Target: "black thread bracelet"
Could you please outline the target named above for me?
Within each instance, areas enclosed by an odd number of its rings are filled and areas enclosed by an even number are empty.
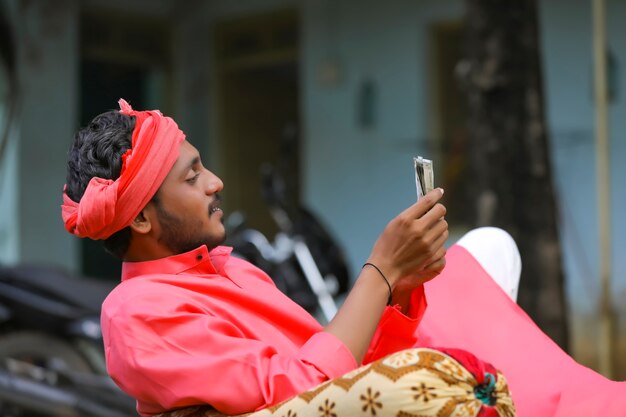
[[[376,269],[383,279],[387,285],[388,286],[389,294],[387,305],[390,306],[392,305],[392,288],[389,282],[383,273],[377,266],[372,263],[368,262],[367,262],[363,265],[362,269],[363,268],[368,265]]]

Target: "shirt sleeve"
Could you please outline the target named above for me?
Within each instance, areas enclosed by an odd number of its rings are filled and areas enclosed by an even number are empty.
[[[108,372],[121,388],[138,400],[138,411],[144,416],[179,407],[197,404],[209,404],[224,414],[238,414],[262,408],[289,398],[328,380],[344,374],[357,366],[355,359],[343,343],[331,334],[323,332],[316,333],[299,349],[289,352],[278,352],[270,343],[248,338],[235,326],[222,318],[209,315],[182,300],[176,301],[173,295],[164,303],[163,294],[148,295],[144,294],[120,305],[112,316],[103,315],[103,329]]]
[[[365,364],[375,361],[397,351],[415,347],[417,340],[417,329],[426,309],[427,305],[423,286],[420,286],[413,290],[411,296],[409,309],[406,315],[401,312],[400,306],[388,306],[384,311],[363,362]]]

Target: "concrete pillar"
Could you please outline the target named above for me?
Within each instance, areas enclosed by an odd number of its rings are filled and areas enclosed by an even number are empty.
[[[17,169],[16,186],[17,206],[18,258],[20,262],[57,265],[76,270],[78,266],[78,239],[69,235],[64,229],[61,219],[60,208],[66,173],[66,155],[77,125],[78,39],[78,2],[74,0],[40,0],[35,2],[18,0],[17,5],[19,59],[18,64],[21,88],[21,110],[20,129],[16,143]]]
[[[210,115],[211,111],[210,86],[211,62],[210,58],[211,52],[210,44],[212,40],[211,33],[210,11],[207,2],[192,1],[189,7],[181,8],[175,17],[173,28],[173,38],[174,50],[173,65],[174,117],[187,136],[187,138],[201,153],[205,166],[214,169],[212,162],[212,148],[210,139],[211,125]]]

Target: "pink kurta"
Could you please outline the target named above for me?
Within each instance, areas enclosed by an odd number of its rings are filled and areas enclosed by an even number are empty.
[[[155,261],[136,263],[124,263],[121,283],[103,303],[102,324],[108,370],[113,379],[128,393],[137,399],[139,414],[148,415],[183,406],[206,403],[227,414],[236,414],[261,408],[288,398],[358,367],[356,361],[343,343],[323,329],[313,317],[279,291],[267,275],[251,264],[230,256],[230,248],[218,247],[209,253],[204,246],[187,253]],[[388,307],[384,313],[365,360],[369,362],[395,351],[415,345],[417,326],[425,307],[423,292],[420,288],[413,293],[413,307],[408,317],[395,308]]]
[[[459,246],[454,246],[448,251],[446,268],[440,276],[426,285],[426,294],[429,305],[418,330],[420,345],[454,347],[462,348],[500,369],[507,378],[517,410],[518,417],[626,417],[626,383],[610,381],[591,370],[577,363],[541,331],[520,307],[509,298],[466,250]]]
[[[144,415],[191,404],[208,403],[227,413],[237,413],[260,408],[287,398],[327,380],[341,375],[357,366],[351,354],[341,342],[328,333],[305,311],[279,292],[265,274],[250,264],[229,256],[230,249],[221,247],[209,253],[202,247],[188,253],[157,261],[124,265],[122,282],[107,299],[103,307],[102,321],[109,372],[124,389],[138,399],[138,411]],[[516,304],[511,301],[469,253],[458,245],[448,250],[446,270],[426,286],[429,306],[417,331],[425,305],[422,290],[414,291],[413,302],[416,308],[407,317],[391,307],[386,309],[365,361],[370,361],[395,351],[417,345],[462,348],[501,369],[509,382],[519,417],[626,417],[626,383],[610,381],[589,369],[578,364],[549,339]]]

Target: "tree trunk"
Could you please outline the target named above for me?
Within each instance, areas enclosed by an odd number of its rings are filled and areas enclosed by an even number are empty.
[[[471,182],[476,224],[497,226],[509,231],[516,240],[522,257],[522,275],[518,302],[544,331],[563,348],[567,348],[568,342],[561,256],[557,226],[556,209],[543,105],[536,0],[466,0],[467,8],[464,57],[458,65],[458,74],[468,101],[470,150],[469,157],[473,176]]]

